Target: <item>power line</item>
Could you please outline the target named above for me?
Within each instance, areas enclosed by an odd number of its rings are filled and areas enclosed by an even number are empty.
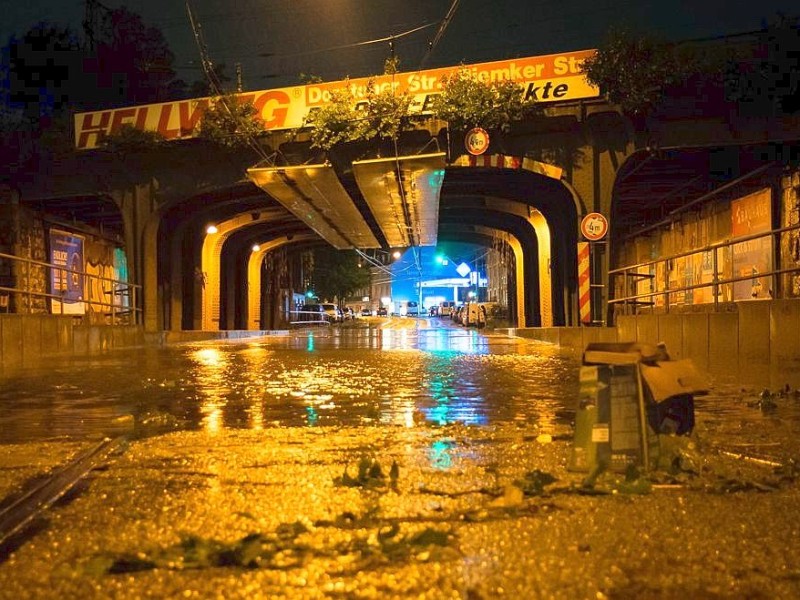
[[[435,47],[437,46],[456,11],[460,0],[453,0],[449,10],[440,25],[433,40],[430,43],[428,49],[421,62],[420,67],[422,70],[427,62]]]
[[[401,33],[365,41],[330,47],[322,49],[301,52],[281,54],[271,53],[261,53],[256,56],[263,57],[274,57],[279,58],[305,56],[333,51],[342,49],[355,48],[385,42],[392,42],[397,39],[407,36],[433,26],[437,23],[427,23]]]
[[[213,65],[203,38],[200,24],[196,21],[191,8],[189,0],[186,0],[186,9],[195,40],[200,56],[202,66],[207,79],[212,90],[230,117],[236,122],[237,118],[233,113],[225,97],[223,88],[217,74],[214,70]],[[263,161],[271,162],[271,157],[265,153],[260,144],[249,133],[245,133],[245,138],[248,146],[256,152],[261,157]]]

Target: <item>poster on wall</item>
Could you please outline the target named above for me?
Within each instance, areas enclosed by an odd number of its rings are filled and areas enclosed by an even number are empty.
[[[85,314],[84,293],[84,237],[52,228],[49,233],[50,261],[54,266],[50,271],[50,294],[62,299],[51,298],[51,313],[56,314]]]
[[[125,252],[122,248],[118,247],[114,249],[114,279],[117,281],[114,302],[118,307],[124,310],[129,309],[131,305],[130,290],[127,285],[128,279],[128,271],[127,258]]]
[[[699,254],[694,256],[694,262],[693,266],[694,270],[692,283],[695,285],[706,284],[711,284],[713,281],[713,251],[705,251]],[[694,304],[712,303],[714,300],[714,288],[710,285],[694,289]]]
[[[733,276],[748,278],[733,284],[733,300],[758,299],[770,298],[770,277],[762,277],[758,275],[772,271],[773,237],[768,235],[763,237],[734,244],[732,248]],[[772,223],[771,196],[770,188],[767,188],[731,202],[732,237],[735,238],[770,232]]]

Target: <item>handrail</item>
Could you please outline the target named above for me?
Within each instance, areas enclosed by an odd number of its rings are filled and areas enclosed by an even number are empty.
[[[288,314],[295,316],[296,320],[292,319],[288,320],[290,325],[301,325],[305,326],[316,325],[331,325],[332,322],[328,314],[316,311],[294,310],[290,310]]]
[[[668,313],[670,305],[669,296],[705,288],[712,288],[713,301],[699,304],[713,304],[716,310],[720,302],[719,295],[720,288],[744,281],[750,281],[771,278],[773,283],[770,293],[770,297],[774,296],[778,276],[789,273],[800,273],[800,267],[776,268],[753,274],[724,276],[723,270],[720,266],[718,254],[720,250],[729,250],[736,245],[768,237],[773,238],[773,253],[779,247],[781,235],[793,231],[800,231],[800,224],[796,224],[758,233],[723,240],[698,248],[647,261],[610,270],[609,279],[620,276],[628,278],[648,278],[654,282],[658,265],[666,265],[679,259],[711,253],[712,263],[711,273],[706,273],[712,280],[670,287],[666,271],[663,278],[664,288],[652,290],[645,292],[629,294],[627,286],[636,283],[630,279],[628,284],[623,283],[624,296],[608,299],[609,306],[621,305],[625,307],[633,306],[635,311],[638,306],[654,307],[656,297],[664,296],[664,308]],[[612,295],[619,286],[610,285]],[[639,273],[644,269],[649,269],[651,273]]]
[[[755,234],[719,241],[700,248],[695,249],[644,262],[609,270],[609,275],[615,275],[633,269],[637,269],[659,263],[705,252],[709,252],[724,247],[757,239],[771,235],[776,235],[796,230],[800,230],[800,223],[797,224]]]
[[[40,298],[50,302],[49,309],[53,310],[54,302],[60,302],[60,311],[54,311],[58,314],[69,314],[78,317],[89,312],[98,312],[110,318],[112,323],[123,322],[141,323],[143,310],[141,304],[143,296],[140,285],[95,274],[61,265],[0,252],[0,260],[8,260],[25,266],[25,272],[19,274],[14,285],[0,285],[0,312],[11,312],[10,299],[12,295],[18,298],[15,304],[15,312],[19,314],[31,314],[33,310],[33,298]],[[67,290],[57,293],[35,289],[32,268],[38,268],[43,270],[36,278],[39,282],[43,277],[48,283],[45,289],[49,289],[54,270],[82,278],[84,295],[78,302],[82,303],[85,310],[79,313],[65,313],[65,298]],[[92,297],[91,292],[94,281],[98,284],[103,296],[102,298]],[[101,311],[96,311],[94,307],[99,307]],[[26,303],[19,299],[27,299]]]

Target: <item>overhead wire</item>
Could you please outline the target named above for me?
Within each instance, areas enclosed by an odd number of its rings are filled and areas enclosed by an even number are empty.
[[[424,68],[433,51],[440,41],[452,19],[458,7],[460,0],[453,0],[453,1],[447,13],[442,21],[441,20],[440,26],[436,33],[420,63],[420,69]]]
[[[227,113],[234,122],[237,118],[228,104],[222,84],[213,68],[213,64],[211,60],[203,38],[200,24],[195,18],[191,8],[190,1],[186,0],[185,5],[195,41],[197,45],[200,56],[202,68],[212,90]],[[246,144],[260,156],[263,162],[271,162],[271,156],[267,154],[258,142],[249,133],[245,133]]]
[[[335,50],[354,48],[385,42],[392,42],[397,39],[407,36],[422,30],[436,25],[436,21],[431,23],[427,23],[401,33],[365,41],[329,47],[328,48],[292,53],[281,54],[269,53],[261,53],[257,56],[264,57],[276,57],[281,58],[303,56],[329,52]]]

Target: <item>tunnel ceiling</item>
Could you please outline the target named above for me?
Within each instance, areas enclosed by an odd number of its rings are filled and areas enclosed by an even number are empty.
[[[737,183],[736,194],[764,187],[758,175],[770,168],[778,167],[769,148],[762,146],[730,147],[642,151],[630,157],[617,176],[613,194],[612,227],[620,237],[636,235],[641,230],[650,228],[669,219],[671,215],[701,204],[710,194],[722,191],[730,184]]]
[[[51,198],[40,198],[28,201],[22,198],[22,204],[49,216],[56,224],[60,223],[74,227],[80,224],[88,226],[109,237],[116,237],[122,240],[124,235],[123,215],[111,198],[103,195],[81,195]]]
[[[501,169],[453,167],[445,169],[445,154],[436,154],[354,162],[353,175],[363,199],[356,202],[329,165],[314,165],[293,169],[285,167],[249,173],[253,182],[240,183],[195,197],[167,211],[172,223],[190,218],[194,220],[223,220],[242,213],[274,212],[274,221],[297,219],[337,248],[403,247],[436,244],[440,220],[480,224],[471,211],[453,211],[449,207],[466,203],[477,208],[494,195],[534,206],[547,215],[570,221],[577,217],[575,205],[565,187],[559,181],[538,175]],[[736,181],[738,193],[763,186],[756,175],[776,164],[767,147],[746,147],[643,151],[632,155],[619,171],[613,193],[612,228],[621,236],[632,235],[661,221]],[[30,200],[23,203],[48,215],[55,224],[85,224],[111,237],[124,235],[122,214],[110,197],[103,195],[84,195]]]
[[[356,247],[373,248],[380,246],[374,235],[340,182],[333,168],[329,163],[276,168],[270,167],[248,169],[248,176],[257,185],[278,201],[288,210],[336,248],[341,249]]]
[[[329,163],[288,167],[256,167],[247,170],[250,179],[337,249],[354,248],[377,248],[382,246],[382,239],[389,247],[432,246],[436,244],[440,192],[445,168],[445,153],[433,153],[353,162],[352,167],[356,183],[365,202],[365,208],[351,196],[341,183],[334,169]]]

